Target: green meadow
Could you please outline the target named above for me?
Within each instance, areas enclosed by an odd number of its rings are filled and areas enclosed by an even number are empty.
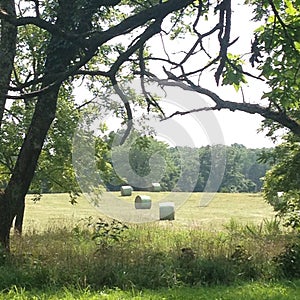
[[[299,267],[298,249],[290,246],[299,244],[299,235],[284,228],[276,218],[270,206],[266,204],[260,194],[215,194],[208,206],[200,206],[203,193],[181,194],[186,201],[175,211],[175,221],[156,221],[138,224],[126,224],[106,217],[83,196],[77,199],[77,204],[71,205],[67,194],[45,194],[38,203],[33,201],[33,195],[27,196],[23,237],[12,234],[12,256],[0,255],[0,299],[173,299],[298,299],[300,292]],[[150,195],[153,203],[167,199],[169,193],[140,193],[134,192],[132,196],[122,197],[117,192],[112,194],[119,200],[134,205],[134,200],[137,194]],[[122,211],[122,204],[113,208]],[[104,193],[103,197],[112,196]]]
[[[272,207],[265,202],[260,194],[234,193],[236,194],[220,193],[216,193],[206,207],[201,207],[201,201],[202,193],[175,193],[181,194],[182,199],[186,199],[182,205],[176,209],[175,220],[170,223],[170,226],[186,227],[195,226],[207,230],[222,230],[224,224],[228,223],[230,220],[235,219],[242,223],[253,223],[257,224],[266,219],[271,219],[275,216]],[[29,195],[26,200],[25,222],[24,226],[25,230],[42,230],[49,227],[61,226],[62,223],[67,224],[74,224],[80,219],[91,216],[96,217],[105,217],[98,208],[89,202],[86,197],[82,196],[77,199],[77,204],[71,205],[67,194],[45,194],[38,203],[33,201],[34,196]],[[120,203],[124,201],[131,203],[133,208],[136,195],[149,195],[153,202],[161,201],[169,195],[169,192],[133,192],[131,196],[121,196],[119,192],[112,192],[113,196],[120,199]],[[122,205],[113,208],[117,211],[122,211]],[[164,224],[169,222],[156,221],[157,224]],[[104,193],[102,197],[106,197],[108,193]]]

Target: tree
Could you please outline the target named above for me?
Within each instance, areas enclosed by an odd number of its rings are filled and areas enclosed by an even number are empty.
[[[149,190],[153,182],[160,182],[163,190],[171,190],[175,186],[180,173],[176,165],[175,159],[166,143],[157,140],[151,136],[143,135],[145,133],[132,130],[129,136],[124,144],[110,149],[110,153],[112,153],[107,160],[112,170],[117,171],[118,175],[113,171],[108,178],[101,174],[104,179],[104,184],[111,190],[120,190],[120,186],[127,184],[132,185],[135,190]]]
[[[284,142],[276,147],[273,152],[263,156],[261,159],[267,161],[273,161],[273,166],[266,174],[264,182],[264,195],[267,201],[272,205],[279,216],[285,219],[285,224],[294,228],[300,228],[300,192],[299,188],[300,184],[300,177],[299,173],[300,163],[300,147],[299,138],[292,135],[287,135]]]
[[[222,183],[220,187],[220,191],[225,192],[254,192],[255,184],[251,180],[247,179],[245,175],[242,172],[243,165],[242,156],[242,152],[243,146],[237,145],[237,144],[230,147],[227,147],[226,152],[226,165],[224,177]]]
[[[198,111],[228,109],[260,114],[266,119],[271,131],[278,126],[286,127],[296,135],[300,135],[299,113],[297,109],[299,101],[299,68],[295,69],[299,64],[299,1],[246,1],[255,8],[255,19],[267,18],[253,38],[251,53],[248,57],[253,66],[257,65],[261,73],[257,76],[243,69],[243,60],[241,56],[229,52],[238,39],[230,37],[232,13],[231,0],[218,1],[212,4],[208,1],[180,0],[158,1],[101,0],[51,1],[18,1],[18,12],[14,10],[14,1],[0,0],[1,34],[0,49],[6,49],[5,63],[0,65],[0,74],[6,74],[0,84],[0,111],[4,109],[6,99],[23,99],[25,103],[31,102],[34,106],[34,111],[26,134],[14,165],[10,179],[0,200],[0,243],[9,251],[9,232],[13,219],[24,208],[24,198],[31,184],[40,154],[57,109],[57,102],[60,89],[81,76],[90,78],[89,86],[94,86],[96,81],[101,79],[102,93],[104,88],[111,84],[123,102],[124,120],[128,124],[123,141],[130,131],[133,117],[130,99],[118,84],[125,75],[127,80],[139,75],[148,111],[152,107],[161,112],[159,102],[146,91],[144,83],[148,79],[163,85],[174,85],[186,89],[195,91],[210,98],[213,104],[209,107],[196,107],[191,111],[177,112],[173,114],[184,114]],[[270,92],[264,94],[267,106],[252,103],[225,101],[214,92],[202,87],[195,79],[213,67],[215,68],[215,79],[217,84],[229,84],[239,89],[248,76],[261,80],[265,80],[270,87]],[[184,36],[189,36],[192,43],[182,43],[181,55],[168,53],[162,56],[154,56],[148,47],[152,37],[159,33],[163,39],[178,39]],[[27,57],[23,65],[15,54],[19,42],[16,38],[16,28],[28,30],[27,40],[20,39],[29,47],[23,49]],[[217,55],[206,50],[203,43],[209,36],[218,38],[219,48]],[[206,31],[201,30],[205,18],[212,19],[217,16],[214,27]],[[149,66],[153,61],[164,70],[165,76],[161,79]],[[33,37],[40,32],[45,38],[35,47],[36,42]],[[27,54],[41,50],[41,56]],[[117,37],[125,37],[123,42],[115,42]],[[293,96],[288,92],[292,86]]]

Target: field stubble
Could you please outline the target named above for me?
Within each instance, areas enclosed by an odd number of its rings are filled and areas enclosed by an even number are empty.
[[[182,199],[187,199],[180,207],[176,207],[175,220],[171,222],[167,221],[156,221],[161,225],[166,226],[193,227],[193,226],[207,230],[222,230],[224,224],[228,223],[231,219],[235,219],[244,224],[249,223],[253,223],[257,224],[261,222],[265,219],[270,219],[274,217],[274,213],[271,206],[266,203],[260,194],[240,194],[216,193],[209,204],[205,207],[199,206],[203,193],[179,193]],[[31,231],[38,231],[57,226],[59,227],[63,224],[72,226],[78,222],[78,220],[91,216],[105,218],[102,212],[90,203],[84,196],[80,196],[77,200],[77,204],[71,205],[69,201],[68,194],[45,194],[39,202],[32,202],[33,196],[29,195],[26,200],[26,204],[24,229]],[[137,195],[150,195],[153,202],[161,201],[169,195],[168,191],[156,193],[152,192],[133,192],[132,196],[121,197],[119,192],[113,192],[112,194],[121,201],[131,202],[134,208],[134,200]],[[122,205],[112,208],[117,211],[122,211]],[[106,197],[106,192],[102,197]]]

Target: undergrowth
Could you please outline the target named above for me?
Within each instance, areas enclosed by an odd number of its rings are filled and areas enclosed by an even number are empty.
[[[172,288],[178,286],[199,286],[226,285],[256,280],[269,280],[299,278],[300,254],[300,240],[298,234],[291,232],[284,232],[277,220],[265,221],[259,225],[242,225],[233,220],[224,226],[223,232],[208,232],[196,227],[186,229],[174,228],[171,223],[166,222],[166,227],[159,224],[135,225],[127,225],[114,220],[109,221],[100,219],[96,220],[90,218],[80,221],[74,228],[53,228],[41,233],[27,234],[22,237],[14,236],[12,240],[12,252],[10,256],[1,256],[0,263],[0,291],[13,286],[29,289],[35,289],[60,288],[66,286],[75,286],[83,289],[87,288],[96,289],[106,288],[143,289]]]

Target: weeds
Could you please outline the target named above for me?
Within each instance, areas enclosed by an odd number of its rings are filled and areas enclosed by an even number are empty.
[[[13,286],[24,287],[34,289],[53,287],[60,288],[66,285],[77,286],[83,289],[89,287],[96,289],[106,287],[115,288],[138,289],[183,286],[202,286],[219,284],[226,285],[242,281],[275,279],[289,276],[288,271],[293,274],[293,278],[299,278],[300,248],[296,235],[284,233],[277,222],[270,223],[265,221],[260,225],[242,225],[233,220],[225,226],[225,232],[213,232],[203,231],[198,228],[181,229],[177,227],[162,227],[156,224],[126,226],[128,225],[112,220],[110,221],[90,218],[79,222],[73,229],[63,228],[38,234],[28,234],[21,238],[13,237],[12,244],[13,255],[3,261],[0,265],[0,290]]]

